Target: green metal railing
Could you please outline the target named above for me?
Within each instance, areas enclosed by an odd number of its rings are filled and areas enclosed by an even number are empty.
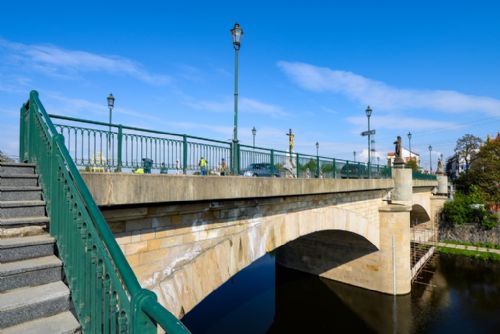
[[[141,167],[143,159],[149,159],[153,161],[152,168],[186,174],[196,172],[198,168],[198,162],[202,156],[208,161],[208,170],[217,170],[223,157],[229,164],[232,160],[232,143],[182,134],[178,134],[121,125],[87,120],[50,114],[51,119],[59,121],[54,126],[64,137],[65,143],[76,165],[84,167],[89,170],[121,171],[126,168],[133,169]],[[289,152],[280,150],[238,144],[235,163],[239,166],[243,166],[243,170],[238,170],[238,175],[253,163],[266,163],[271,165],[277,175],[285,175],[287,163],[291,162],[296,177],[349,178],[369,178],[368,165],[364,163],[327,157],[292,152],[291,160]],[[371,164],[371,178],[391,178],[390,167]]]
[[[437,179],[436,175],[432,174],[425,174],[417,171],[413,171],[412,174],[412,178],[415,180],[437,180]]]
[[[32,91],[28,102],[20,110],[20,161],[35,163],[47,205],[47,209],[50,220],[50,233],[55,237],[58,250],[64,265],[64,271],[71,291],[73,303],[84,333],[157,333],[157,324],[168,333],[189,333],[182,323],[156,301],[156,295],[148,290],[142,289],[102,215],[80,175],[74,162],[64,143],[65,139],[56,129],[40,101],[36,91]],[[86,131],[96,137],[104,136],[101,130],[79,129],[77,131]]]

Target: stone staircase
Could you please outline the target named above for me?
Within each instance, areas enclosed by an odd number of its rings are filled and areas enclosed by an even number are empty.
[[[47,232],[49,222],[34,165],[9,163],[0,163],[0,333],[77,333],[81,331],[79,323],[71,311],[72,308],[69,289],[63,281],[62,261],[56,256],[55,241]]]

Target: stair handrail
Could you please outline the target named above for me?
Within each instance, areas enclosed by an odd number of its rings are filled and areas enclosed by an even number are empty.
[[[160,325],[167,333],[189,333],[188,329],[170,312],[158,303],[154,292],[142,288],[87,187],[65,145],[63,137],[57,131],[39,98],[39,92],[32,90],[28,102],[21,107],[19,161],[35,163],[39,174],[51,222],[50,231],[56,239],[56,243],[61,252],[68,248],[67,253],[78,261],[73,245],[67,245],[64,237],[56,233],[53,229],[69,229],[68,225],[58,223],[62,218],[77,220],[77,229],[69,239],[77,237],[80,232],[83,238],[94,238],[92,234],[85,235],[87,230],[96,232],[99,238],[93,239],[98,245],[90,245],[86,239],[82,241],[84,256],[90,256],[94,264],[99,262],[104,269],[92,267],[90,271],[98,277],[106,277],[108,282],[92,282],[93,286],[82,289],[83,301],[73,296],[74,304],[84,332],[100,332],[105,330],[112,331],[117,322],[120,333],[123,329],[131,333],[156,333],[156,325]],[[108,297],[112,304],[106,306],[106,300],[92,300],[90,306],[85,304],[85,298],[101,298],[88,295],[90,289],[100,284],[109,284],[110,276],[116,275],[120,281],[123,290]],[[71,277],[71,270],[76,270],[73,263],[64,263],[65,272],[71,289],[75,277]],[[124,295],[128,298],[128,309],[119,310],[120,314],[115,320],[116,313],[122,303],[127,301],[119,301],[114,305],[114,299]],[[109,315],[105,314],[99,316],[99,305],[111,311]],[[68,206],[67,212],[57,212],[57,206]],[[103,259],[99,259],[95,253],[96,249],[103,250]],[[99,317],[106,319],[102,324],[94,324]],[[49,189],[56,183],[62,185],[61,189]],[[83,277],[93,279],[91,274],[84,272]],[[114,274],[107,268],[104,264],[111,264]],[[44,143],[48,152],[40,152]],[[90,222],[83,221],[85,217],[90,217]],[[69,191],[64,199],[64,190]],[[76,212],[77,216],[69,217]]]

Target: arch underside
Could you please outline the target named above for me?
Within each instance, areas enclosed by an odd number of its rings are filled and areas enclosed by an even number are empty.
[[[148,287],[156,292],[161,303],[178,316],[182,316],[190,310],[209,294],[241,270],[265,254],[290,242],[311,241],[306,236],[313,235],[318,236],[324,241],[321,235],[337,236],[336,240],[364,245],[362,252],[375,251],[379,248],[379,232],[378,207],[374,207],[360,213],[347,207],[331,206],[320,208],[264,217],[255,217],[247,221],[240,231],[222,238],[216,243],[198,252],[196,256],[177,268],[172,269],[172,273],[154,285]],[[377,219],[373,219],[373,214],[377,214]]]
[[[418,204],[414,204],[410,213],[410,226],[412,227],[430,222],[431,218],[429,214],[425,208]]]

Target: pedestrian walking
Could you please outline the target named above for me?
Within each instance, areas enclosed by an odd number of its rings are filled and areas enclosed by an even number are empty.
[[[206,176],[207,174],[207,167],[208,163],[206,159],[203,157],[201,157],[199,161],[200,173],[201,176]]]

